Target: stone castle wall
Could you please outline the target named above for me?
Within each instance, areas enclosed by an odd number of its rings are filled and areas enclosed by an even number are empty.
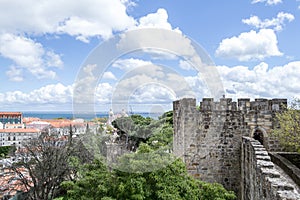
[[[261,99],[257,99],[252,102],[248,99],[239,99],[238,102],[232,102],[232,99],[226,98],[222,98],[219,102],[215,102],[210,98],[203,99],[198,108],[196,105],[196,100],[191,98],[187,98],[173,102],[173,112],[174,133],[173,150],[175,155],[182,158],[186,164],[189,173],[205,181],[221,183],[227,189],[234,190],[240,198],[241,168],[241,151],[242,137],[245,136],[258,138],[268,150],[280,150],[275,139],[269,136],[270,131],[276,124],[273,119],[276,112],[280,111],[287,102],[286,99],[275,99],[271,100]]]
[[[291,184],[287,183],[286,179],[275,169],[274,165],[271,161],[271,159],[263,145],[261,145],[258,141],[248,137],[243,137],[242,145],[241,168],[242,172],[241,177],[241,200],[255,200],[259,199],[266,200],[300,200],[300,195]]]

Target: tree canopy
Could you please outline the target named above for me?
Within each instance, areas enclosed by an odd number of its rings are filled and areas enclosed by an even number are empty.
[[[106,167],[101,160],[95,160],[93,164],[85,165],[82,170],[82,178],[77,181],[70,181],[62,183],[62,187],[67,190],[67,194],[64,199],[76,200],[81,199],[93,199],[97,200],[110,199],[121,199],[144,200],[150,200],[154,199],[161,200],[191,200],[195,199],[216,200],[228,200],[235,199],[234,193],[226,191],[220,184],[213,184],[207,183],[194,179],[188,175],[184,164],[180,159],[176,159],[173,163],[162,169],[150,172],[139,172],[135,173],[116,170],[110,171]]]
[[[0,158],[4,158],[9,155],[10,152],[15,151],[15,147],[13,146],[0,146]]]
[[[291,151],[295,151],[300,153],[300,112],[299,108],[300,104],[300,100],[294,100],[291,105],[291,106],[287,108],[283,111],[276,114],[276,118],[278,121],[279,126],[274,129],[273,131],[274,135],[278,138],[280,143],[284,146],[286,150]]]
[[[185,165],[180,158],[178,159],[171,155],[172,147],[173,130],[172,123],[172,112],[167,112],[157,120],[134,115],[130,117],[117,119],[113,124],[115,127],[120,128],[118,133],[131,139],[137,137],[138,144],[135,152],[121,156],[117,165],[108,167],[105,163],[103,159],[97,159],[92,163],[81,166],[77,180],[67,181],[63,182],[62,186],[66,191],[66,195],[63,199],[84,199],[106,200],[121,199],[144,200],[152,199],[165,200],[191,200],[195,199],[218,200],[227,200],[236,199],[235,194],[224,189],[223,185],[206,183],[195,179],[188,174]],[[141,135],[145,137],[145,132],[147,137],[140,139]]]

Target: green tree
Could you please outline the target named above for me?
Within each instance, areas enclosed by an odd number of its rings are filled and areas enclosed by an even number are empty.
[[[3,158],[4,158],[9,155],[10,152],[12,152],[12,150],[15,150],[15,146],[0,146],[0,159]]]
[[[291,151],[296,151],[300,153],[300,112],[299,108],[300,104],[300,100],[294,100],[291,105],[291,106],[284,110],[284,111],[276,113],[276,118],[278,121],[279,126],[274,129],[273,131],[274,135],[278,138],[280,143],[284,146],[286,150]]]
[[[129,117],[123,117],[117,119],[112,123],[114,127],[118,129],[118,133],[120,136],[121,140],[125,141],[126,147],[130,150],[135,149],[136,150],[140,143],[144,143],[146,142],[151,146],[158,148],[159,147],[168,145],[170,151],[171,150],[173,137],[173,111],[169,111],[160,116],[158,120],[155,120],[148,117],[143,117],[140,115],[133,115]]]
[[[67,190],[67,195],[64,199],[81,199],[110,200],[117,199],[150,200],[154,199],[163,200],[195,200],[199,199],[212,200],[231,200],[236,198],[234,193],[226,190],[222,185],[206,183],[193,178],[188,174],[184,163],[180,159],[176,159],[171,153],[173,134],[173,112],[167,112],[156,120],[145,118],[141,116],[132,116],[132,118],[121,118],[117,121],[113,123],[116,128],[126,128],[131,131],[127,133],[123,129],[119,130],[121,134],[127,134],[131,137],[137,137],[138,132],[150,131],[150,133],[144,141],[140,141],[138,148],[134,153],[126,154],[119,158],[119,162],[113,166],[110,172],[102,160],[95,160],[94,163],[85,165],[80,171],[79,179],[71,181],[65,182],[61,185]]]
[[[150,172],[139,172],[135,173],[122,171],[118,170],[108,171],[106,167],[101,160],[96,160],[93,164],[89,164],[84,167],[84,173],[82,174],[82,178],[77,181],[71,181],[65,182],[61,185],[67,190],[67,195],[64,199],[83,199],[81,200],[90,199],[100,200],[107,199],[121,199],[144,200],[150,200],[154,199],[163,200],[195,200],[201,199],[210,200],[231,200],[235,199],[234,193],[226,191],[220,184],[215,184],[205,183],[195,179],[188,175],[184,164],[180,159],[176,159],[175,161],[164,168]]]
[[[152,127],[151,127],[154,120],[149,117],[144,117],[140,115],[132,115],[129,117],[124,117],[116,119],[112,124],[114,127],[118,129],[118,133],[120,136],[120,140],[124,141],[127,149],[130,150],[136,150],[140,143],[141,142],[145,142],[152,132]]]
[[[107,166],[103,164],[102,160],[96,159],[93,163],[84,165],[81,169],[80,174],[80,178],[75,181],[66,181],[62,183],[62,187],[67,190],[67,194],[66,199],[72,199],[76,200],[81,199],[93,199],[97,200],[97,199],[101,200],[102,198],[111,196],[112,188],[114,184],[110,181],[115,180],[112,178],[113,174],[108,171]]]

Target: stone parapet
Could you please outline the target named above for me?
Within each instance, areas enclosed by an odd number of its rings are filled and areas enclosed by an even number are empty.
[[[255,200],[259,199],[264,200],[300,200],[300,195],[290,183],[288,183],[284,177],[282,177],[278,170],[275,169],[275,166],[267,152],[264,148],[258,141],[248,137],[243,137],[242,142],[241,170],[242,174],[241,175],[242,179],[241,184],[241,200]]]

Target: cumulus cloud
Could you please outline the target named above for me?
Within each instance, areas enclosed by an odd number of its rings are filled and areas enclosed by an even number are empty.
[[[167,11],[163,8],[159,8],[156,12],[152,13],[150,13],[147,15],[140,18],[137,23],[137,25],[130,29],[133,30],[143,28],[156,28],[170,30],[175,31],[181,34],[183,34],[182,33],[178,27],[174,28],[172,26],[169,22],[168,19],[168,15]],[[143,51],[148,54],[152,56],[152,59],[156,59],[173,60],[177,58],[176,55],[175,55],[170,52],[163,51],[163,49],[159,50],[158,49],[154,49],[148,48],[150,49],[144,49]]]
[[[138,27],[141,28],[163,28],[168,30],[172,30],[172,26],[171,25],[168,21],[168,14],[166,10],[162,8],[160,8],[155,12],[157,13],[151,13],[139,19]]]
[[[86,104],[86,106],[90,106],[93,104],[94,100],[94,96],[96,83],[97,83],[99,77],[97,77],[95,72],[97,69],[97,64],[88,64],[83,67],[82,71],[78,75],[76,82],[74,84],[74,96],[73,98],[75,105],[82,105]]]
[[[261,63],[251,69],[245,66],[236,66],[232,67],[224,66],[219,66],[217,67],[225,87],[227,91],[235,91],[232,94],[228,93],[229,97],[249,97],[280,98],[287,98],[291,99],[294,97],[299,97],[300,89],[299,84],[300,78],[298,74],[300,73],[300,64],[299,60],[294,62],[291,62],[283,66],[277,66],[270,68],[268,64],[264,62]]]
[[[126,73],[119,82],[115,85],[115,89],[112,98],[112,103],[117,106],[119,106],[119,109],[124,108],[125,105],[127,105],[130,99],[135,103],[140,104],[138,103],[154,104],[159,102],[162,103],[166,103],[170,104],[175,98],[179,98],[195,96],[193,92],[183,77],[170,68],[151,64],[152,65],[147,66],[147,65],[138,67],[133,70]]]
[[[162,85],[156,84],[152,84],[148,85],[144,85],[136,89],[132,94],[129,99],[130,102],[145,104],[169,104],[173,101],[176,100],[176,94],[169,88]]]
[[[245,32],[236,37],[228,38],[222,40],[219,46],[216,51],[216,56],[227,58],[232,58],[237,59],[240,61],[258,60],[262,60],[267,57],[276,56],[280,56],[284,55],[279,51],[277,44],[278,43],[276,35],[272,29],[262,29],[257,32],[252,30],[249,32]]]
[[[152,67],[146,67],[139,69],[145,73],[139,73],[138,69],[134,69],[132,73],[129,72],[118,84],[114,85],[105,82],[98,84],[93,93],[93,104],[107,105],[111,103],[116,104],[122,102],[120,109],[125,108],[123,103],[137,105],[142,104],[150,106],[159,105],[168,105],[174,100],[184,96],[195,97],[199,99],[203,97],[212,97],[200,72],[197,76],[190,76],[184,77],[177,74],[168,69],[164,69],[160,66],[154,66]],[[278,66],[270,67],[267,63],[262,62],[257,65],[250,68],[246,66],[217,66],[218,70],[223,82],[227,97],[238,98],[246,97],[255,98],[285,98],[292,99],[294,96],[300,98],[300,88],[298,83],[300,82],[300,61],[294,61],[282,66]],[[8,108],[12,105],[16,108],[28,105],[34,105],[34,108],[39,108],[49,109],[49,105],[54,109],[59,108],[62,104],[66,108],[71,108],[74,85],[64,85],[59,83],[45,86],[27,93],[19,91],[13,91],[0,93],[0,102],[3,108]],[[123,98],[118,98],[118,95]]]
[[[11,34],[5,33],[7,34],[0,34],[0,44],[1,42],[0,51],[0,55],[6,58],[11,59],[14,63],[19,68],[14,78],[12,71],[16,71],[16,67],[10,69],[7,73],[11,80],[15,80],[20,81],[22,71],[20,68],[26,69],[37,78],[55,78],[56,74],[53,70],[49,69],[52,67],[61,67],[63,64],[61,60],[59,55],[51,51],[46,51],[41,44],[23,36],[18,36]]]
[[[218,76],[218,72],[214,69],[212,60],[205,52],[205,51],[194,42],[184,35],[175,31],[171,31],[162,29],[141,29],[137,31],[131,31],[123,34],[118,42],[117,47],[120,52],[131,52],[132,50],[143,49],[150,49],[159,50],[171,53],[179,56],[193,64],[201,73],[205,74],[204,76],[207,80],[209,87],[213,92],[212,96],[220,96],[224,93],[222,90],[222,84],[219,80]],[[212,82],[208,80],[215,80]]]
[[[6,70],[6,75],[7,75],[10,81],[18,82],[23,81],[23,77],[22,73],[23,75],[22,69],[18,68],[14,66],[11,66],[9,70],[7,72]]]
[[[186,70],[190,70],[194,69],[189,62],[188,62],[184,60],[179,60],[179,67],[182,69]]]
[[[287,13],[282,12],[278,13],[276,18],[262,20],[257,16],[251,16],[251,17],[247,19],[243,19],[242,22],[249,25],[259,29],[264,28],[262,29],[268,28],[272,28],[277,31],[283,30],[282,29],[283,25],[284,27],[285,21],[286,21],[290,22],[294,20],[294,16],[292,14],[288,13]]]
[[[108,83],[103,82],[105,83],[101,83],[96,87],[95,94],[95,103],[101,103],[106,104],[110,102],[112,94],[114,89],[112,85]]]
[[[61,55],[57,54],[51,50],[47,50],[42,44],[31,39],[37,36],[48,34],[56,36],[62,34],[66,34],[84,42],[89,42],[91,37],[97,37],[105,39],[110,38],[114,32],[127,30],[128,28],[136,26],[136,20],[127,14],[127,9],[136,5],[130,0],[79,0],[75,2],[71,0],[59,1],[38,1],[30,0],[24,1],[18,0],[14,1],[4,0],[0,2],[0,55],[13,61],[16,67],[9,69],[6,73],[10,80],[15,81],[22,81],[22,71],[27,70],[37,78],[52,78],[56,77],[56,72],[48,67],[59,67],[63,66]]]
[[[19,0],[15,1],[5,0],[0,2],[0,29],[5,32],[19,33],[40,34],[50,33],[51,34],[68,34],[75,37],[80,40],[87,42],[90,37],[98,36],[104,38],[110,37],[114,31],[121,31],[135,25],[135,20],[126,13],[127,6],[132,6],[131,1],[109,0],[78,0],[75,2],[71,0],[59,1],[37,1],[31,0],[23,1]]]
[[[27,93],[19,91],[11,91],[3,93],[0,93],[0,102],[4,109],[6,107],[11,109],[11,105],[15,105],[12,107],[16,108],[20,107],[24,109],[27,106],[34,110],[36,108],[45,110],[46,109],[55,109],[53,110],[62,109],[72,109],[72,99],[73,95],[74,85],[64,85],[60,83],[56,83],[58,84],[53,84],[47,85],[37,89],[31,91]],[[108,103],[111,98],[111,95],[113,91],[113,87],[108,83],[101,83],[97,85],[94,93],[93,100],[95,97],[95,102]]]
[[[89,42],[91,37],[99,37],[106,39],[111,37],[113,33],[130,29],[145,28],[160,28],[179,31],[178,28],[174,29],[168,21],[168,14],[166,10],[161,8],[154,12],[142,17],[137,21],[127,14],[127,8],[135,6],[134,2],[130,0],[90,0],[86,1],[80,0],[75,2],[68,0],[59,3],[50,1],[44,2],[45,1],[34,2],[33,0],[25,1],[17,1],[13,2],[7,0],[0,2],[0,40],[1,44],[0,55],[4,57],[12,60],[17,68],[14,68],[16,78],[13,77],[12,68],[6,73],[10,80],[17,81],[22,81],[21,74],[24,69],[28,71],[38,78],[56,78],[56,71],[49,67],[59,67],[63,66],[61,55],[57,54],[51,50],[46,50],[42,44],[29,38],[39,35],[50,34],[54,35],[67,34],[76,38],[84,42]],[[151,50],[151,54],[159,59],[173,59],[176,57],[170,53],[153,50]],[[11,19],[8,24],[6,19]],[[18,13],[18,15],[12,15],[12,13]],[[18,9],[23,6],[25,9]],[[101,12],[98,11],[101,7]]]
[[[253,4],[260,3],[264,3],[264,2],[268,5],[275,5],[279,3],[282,3],[282,0],[252,0],[251,4],[252,3]]]
[[[72,86],[65,86],[60,83],[58,83],[56,84],[47,85],[38,89],[36,89],[28,93],[26,93],[19,91],[12,91],[4,93],[0,93],[1,98],[0,99],[1,104],[5,105],[10,104],[30,104],[32,105],[39,104],[41,105],[46,103],[50,104],[71,103],[72,90]]]
[[[113,73],[109,71],[106,72],[105,71],[102,78],[105,79],[117,80],[117,79]]]
[[[128,71],[133,70],[133,69],[141,66],[150,65],[152,64],[152,62],[139,59],[131,58],[127,58],[129,59],[119,59],[112,64],[112,67],[117,68],[124,71]]]
[[[203,74],[199,73],[195,76],[188,76],[184,77],[187,82],[195,93],[196,98],[201,99],[199,98],[208,97],[212,97],[211,91],[209,89],[203,76]]]

